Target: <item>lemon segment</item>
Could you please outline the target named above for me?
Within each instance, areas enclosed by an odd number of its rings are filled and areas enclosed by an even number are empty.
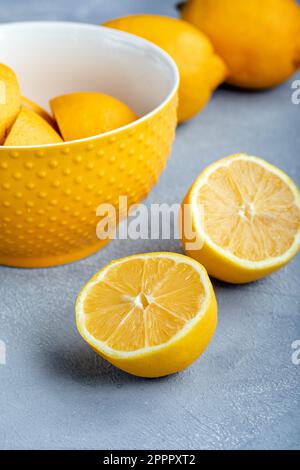
[[[32,110],[26,108],[22,108],[4,143],[4,146],[31,146],[63,142],[58,133],[54,130],[50,124]]]
[[[139,117],[125,104],[113,97],[102,93],[92,92],[78,92],[68,94],[52,99],[50,103],[52,111],[64,140],[69,141],[95,136],[124,126],[134,121]]]
[[[79,294],[76,305],[77,326],[81,334],[94,350],[116,366],[132,374],[145,377],[158,377],[177,372],[188,366],[201,354],[208,344],[215,330],[217,321],[217,305],[213,289],[205,269],[197,262],[182,255],[171,253],[151,253],[128,257],[111,263],[94,276],[86,285]]]
[[[192,249],[189,241],[184,234],[186,232],[183,220],[183,243],[186,253],[205,265],[210,275],[222,280],[234,283],[239,283],[252,281],[271,273],[287,263],[298,252],[300,245],[300,197],[298,189],[291,179],[283,172],[260,158],[242,154],[225,158],[214,163],[205,169],[196,180],[185,199],[183,204],[199,241],[199,247]]]

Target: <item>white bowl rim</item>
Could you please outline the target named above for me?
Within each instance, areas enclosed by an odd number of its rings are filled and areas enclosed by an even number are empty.
[[[152,111],[139,118],[131,123],[116,129],[89,137],[70,141],[66,141],[55,143],[30,146],[0,146],[0,154],[2,150],[38,149],[63,147],[78,143],[91,143],[93,140],[115,134],[133,127],[138,123],[143,122],[157,113],[170,101],[178,90],[180,78],[179,77],[179,70],[173,58],[164,50],[155,44],[141,37],[129,33],[104,26],[93,24],[79,22],[57,21],[26,21],[22,22],[12,22],[0,24],[0,30],[20,27],[24,28],[32,28],[36,26],[49,26],[64,27],[101,30],[109,31],[110,34],[121,39],[126,37],[136,44],[148,45],[165,60],[173,71],[174,82],[171,90],[159,106],[155,107]]]

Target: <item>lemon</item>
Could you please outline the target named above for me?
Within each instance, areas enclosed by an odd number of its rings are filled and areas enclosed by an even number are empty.
[[[292,75],[300,66],[300,9],[295,0],[188,0],[182,7],[181,12],[182,18],[190,22],[197,27],[210,38],[217,52],[227,64],[229,71],[227,82],[241,87],[257,89],[270,87],[280,84]]]
[[[212,338],[217,322],[217,305],[213,289],[204,267],[197,262],[185,256],[173,253],[150,253],[131,256],[112,262],[95,275],[81,290],[76,303],[76,319],[80,334],[94,350],[117,367],[134,375],[145,377],[159,377],[180,371],[191,364],[204,350]]]
[[[39,105],[30,99],[23,96],[21,100],[22,106],[33,111],[39,115],[45,120],[54,128],[56,129],[56,123],[52,116],[43,108]]]
[[[224,81],[226,73],[226,68],[224,63],[214,52],[212,44],[206,36],[187,22],[178,19],[155,15],[133,15],[111,20],[103,24],[105,26],[125,31],[144,38],[154,43],[162,48],[171,55],[178,67],[180,75],[178,121],[183,122],[193,117],[206,105],[210,98],[212,93],[218,85]]]
[[[0,64],[0,146],[4,142],[7,135],[11,127],[16,119],[21,107],[21,96],[17,78],[13,70],[6,66],[7,65]]]
[[[110,131],[126,125],[136,120],[137,118],[136,114],[125,104],[113,97],[102,93],[92,92],[78,92],[64,95],[51,100],[50,104],[61,133],[65,141],[70,141],[93,136]]]
[[[244,154],[238,154],[220,160],[207,167],[199,176],[188,193],[183,203],[184,208],[182,222],[183,245],[187,254],[202,263],[211,275],[221,280],[233,283],[242,283],[256,280],[275,271],[289,262],[299,249],[300,245],[300,194],[295,184],[285,173],[262,159]],[[192,224],[192,230],[196,235],[192,241],[187,234],[192,232],[186,224]]]
[[[47,144],[62,142],[62,140],[58,133],[39,115],[27,108],[22,108],[4,143],[4,146],[29,146]]]

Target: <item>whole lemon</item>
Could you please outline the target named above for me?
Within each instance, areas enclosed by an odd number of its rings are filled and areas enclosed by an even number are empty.
[[[209,101],[211,94],[218,85],[224,81],[226,73],[226,67],[222,60],[215,54],[211,43],[207,37],[196,28],[188,23],[178,19],[156,15],[133,15],[107,21],[104,25],[105,26],[131,33],[144,38],[154,43],[162,48],[171,55],[178,67],[180,74],[178,121],[181,122],[185,121],[197,114],[206,104]]]
[[[228,83],[247,88],[257,89],[275,86],[283,82],[300,67],[300,9],[295,0],[189,0],[181,6],[181,17],[195,25],[209,37],[213,44],[217,53],[222,57],[229,69],[229,74],[227,78]]]

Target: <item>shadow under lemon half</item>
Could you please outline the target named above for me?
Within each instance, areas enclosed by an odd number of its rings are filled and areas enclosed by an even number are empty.
[[[134,375],[145,377],[160,377],[177,372],[189,366],[205,349],[213,336],[217,323],[217,306],[214,290],[204,267],[194,260],[185,256],[173,253],[151,253],[132,256],[114,261],[97,273],[81,290],[76,303],[76,319],[79,332],[88,344],[100,355],[119,368]]]

